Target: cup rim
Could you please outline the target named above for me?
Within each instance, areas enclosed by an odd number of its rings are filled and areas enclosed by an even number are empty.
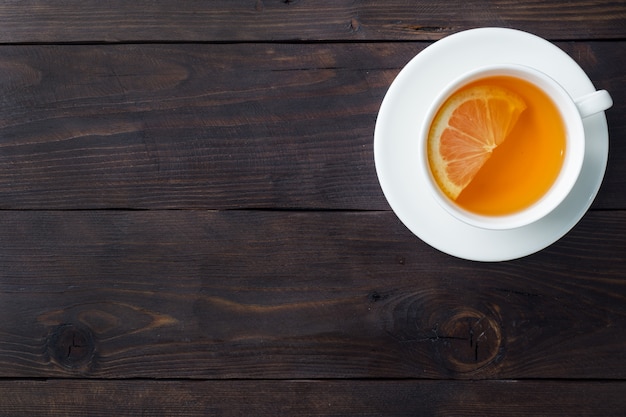
[[[470,225],[485,229],[498,230],[513,229],[525,226],[540,220],[558,207],[569,194],[577,181],[582,168],[585,150],[585,140],[583,120],[573,99],[559,83],[546,74],[534,68],[520,64],[504,63],[483,66],[464,73],[448,84],[430,105],[419,134],[419,146],[421,175],[425,176],[430,195],[449,213],[456,218]],[[440,190],[433,177],[428,160],[427,139],[431,124],[438,110],[452,93],[465,85],[480,79],[495,75],[501,75],[517,77],[531,82],[547,94],[560,112],[566,128],[566,151],[562,167],[558,176],[548,191],[540,198],[528,207],[514,213],[493,216],[474,213],[460,207]]]

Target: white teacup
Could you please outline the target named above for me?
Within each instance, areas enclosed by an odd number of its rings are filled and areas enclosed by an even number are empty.
[[[426,180],[430,193],[441,206],[454,217],[470,225],[486,229],[497,230],[518,228],[535,222],[549,214],[558,207],[571,191],[579,176],[583,163],[585,152],[585,133],[583,125],[584,118],[605,110],[612,106],[612,99],[607,91],[600,90],[584,96],[572,98],[564,88],[546,74],[530,67],[516,64],[503,64],[483,67],[466,73],[456,79],[443,90],[430,106],[424,124],[419,131],[419,166]],[[543,91],[553,102],[560,113],[565,127],[565,154],[561,169],[556,179],[546,193],[529,207],[510,214],[496,216],[477,214],[462,208],[444,194],[435,181],[429,167],[427,147],[427,140],[431,124],[438,110],[453,93],[466,85],[478,80],[494,76],[507,76],[519,78],[533,84]]]

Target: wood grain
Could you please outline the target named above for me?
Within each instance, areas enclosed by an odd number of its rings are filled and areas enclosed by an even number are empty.
[[[151,209],[207,208],[212,209],[244,208],[389,210],[379,186],[373,162],[373,135],[377,113],[385,92],[402,67],[429,43],[379,43],[369,44],[119,45],[0,46],[1,94],[0,101],[0,209],[91,209],[114,208]],[[625,112],[626,94],[626,42],[558,43],[585,69],[598,88],[609,89],[616,104],[607,114],[611,144],[610,161],[605,181],[595,208],[626,208],[626,119],[619,116]]]
[[[234,41],[403,40],[433,40],[466,28],[492,26],[519,28],[552,39],[617,39],[626,37],[626,5],[620,1],[601,0],[591,1],[586,0],[538,2],[531,0],[508,1],[464,0],[445,1],[429,0],[352,1],[346,0],[214,0],[210,1],[188,0],[182,8],[180,2],[139,0],[130,2],[121,0],[103,1],[72,1],[29,0],[25,1],[4,1],[0,7],[0,43],[15,43],[191,41],[211,41],[230,42]]]
[[[457,381],[195,381],[103,381],[50,380],[46,381],[0,381],[0,414],[7,416],[71,416],[75,415],[104,416],[237,416],[246,415],[265,416],[288,415],[311,416],[430,416],[452,417],[461,415],[469,417],[576,416],[622,416],[626,405],[626,385],[622,382],[480,381],[463,382]]]
[[[623,416],[626,404],[626,71],[626,2],[607,0],[450,0],[211,0],[106,0],[9,0],[0,2],[0,416],[232,416],[236,415],[365,416]],[[609,89],[616,104],[607,114],[611,144],[606,177],[592,209],[570,233],[549,248],[522,259],[500,263],[468,262],[440,253],[413,236],[391,212],[376,180],[372,142],[377,113],[385,92],[402,67],[433,41],[462,30],[487,26],[518,28],[552,40],[580,64],[597,87]]]
[[[419,241],[400,224],[391,212],[186,211],[0,211],[0,318],[0,378],[86,377],[91,378],[250,378],[254,379],[351,378],[481,379],[488,378],[625,378],[626,366],[623,354],[626,343],[626,261],[626,212],[590,212],[571,233],[548,249],[517,261],[489,264],[464,261],[442,254]]]

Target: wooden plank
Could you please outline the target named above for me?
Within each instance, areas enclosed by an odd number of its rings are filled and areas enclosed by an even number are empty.
[[[513,27],[529,31],[553,39],[622,39],[626,37],[626,6],[624,2],[605,0],[588,1],[584,0],[540,2],[525,0],[513,2],[501,0],[459,0],[442,2],[435,0],[406,1],[392,0],[383,2],[375,1],[321,0],[313,2],[286,0],[214,0],[210,2],[195,0],[186,1],[182,8],[177,1],[115,0],[104,2],[95,0],[83,1],[76,0],[64,1],[29,0],[25,1],[4,1],[0,7],[0,42],[13,43],[176,41],[221,41],[362,40],[432,40],[466,28],[490,26]]]
[[[385,210],[389,208],[380,190],[373,163],[373,134],[378,108],[387,89],[403,65],[428,44],[380,43],[372,44],[151,45],[59,46],[1,46],[0,67],[3,71],[0,100],[0,209],[174,208],[279,208]],[[615,107],[608,112],[611,141],[611,162],[596,208],[626,208],[626,117],[626,79],[622,69],[626,64],[626,42],[558,43],[582,65],[599,88],[606,88],[614,95]]]
[[[125,46],[3,47],[3,66],[11,70],[0,118],[2,145],[0,149],[0,205],[4,208],[93,208],[121,207],[144,208],[320,207],[333,208],[365,206],[375,196],[374,207],[385,207],[372,165],[371,142],[375,116],[384,92],[402,63],[410,56],[392,57],[383,45],[368,46],[228,45],[129,45]]]
[[[570,234],[544,251],[516,261],[486,264],[458,260],[432,249],[410,234],[390,212],[188,211],[1,211],[0,219],[0,378],[84,377],[89,378],[466,378],[626,378],[626,211],[590,212]]]
[[[0,381],[0,414],[7,416],[69,416],[73,415],[106,416],[238,416],[245,415],[266,416],[287,415],[310,416],[442,416],[518,417],[527,416],[622,416],[626,405],[626,384],[622,382],[489,381],[307,381],[114,381],[51,380],[47,381]]]

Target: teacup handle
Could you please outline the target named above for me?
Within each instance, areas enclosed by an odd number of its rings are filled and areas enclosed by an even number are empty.
[[[582,118],[585,118],[608,109],[613,105],[613,101],[609,93],[605,90],[599,90],[592,93],[582,96],[575,101]]]

